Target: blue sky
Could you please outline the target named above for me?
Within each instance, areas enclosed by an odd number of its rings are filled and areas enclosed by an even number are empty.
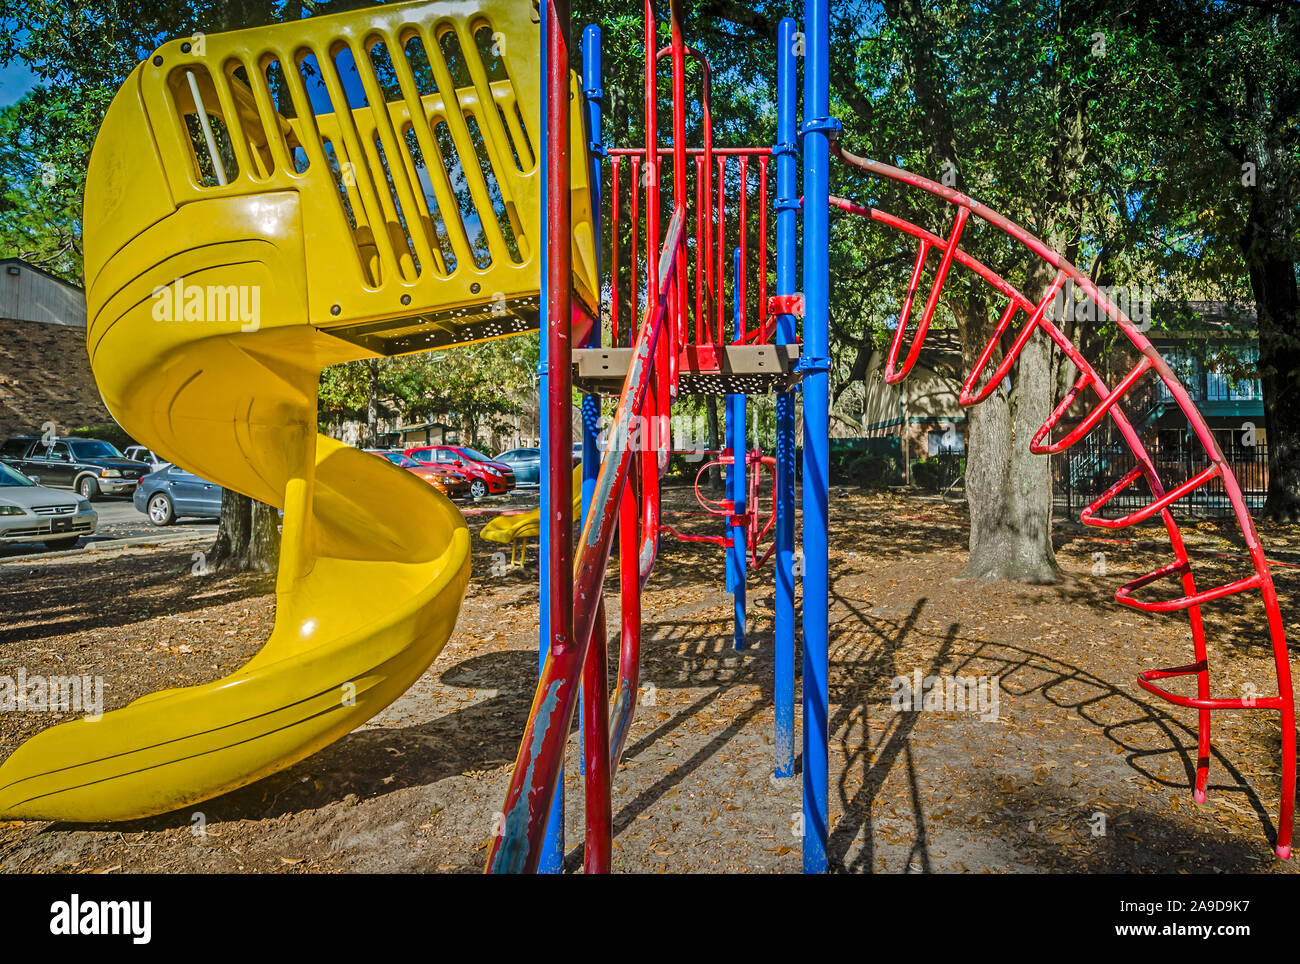
[[[0,108],[8,107],[18,101],[29,90],[37,83],[36,78],[32,76],[25,66],[18,63],[13,63],[6,66],[0,66]]]

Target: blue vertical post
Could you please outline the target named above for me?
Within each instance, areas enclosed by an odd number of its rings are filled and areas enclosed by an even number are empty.
[[[727,395],[725,428],[727,444],[732,453],[732,463],[727,475],[728,496],[732,504],[732,515],[729,526],[730,545],[727,550],[727,590],[733,594],[733,648],[738,651],[746,649],[747,526],[743,518],[746,504],[747,397],[744,393]],[[739,318],[742,306],[739,294],[742,289],[742,251],[737,247],[734,252],[736,332],[739,332]]]
[[[827,871],[828,795],[828,535],[829,363],[829,136],[838,125],[829,115],[829,0],[806,0],[803,150],[803,265],[805,304],[802,371],[804,426],[803,471],[803,813],[803,869],[810,874]]]
[[[604,153],[601,137],[603,100],[600,27],[593,24],[584,28],[582,36],[582,80],[585,103],[585,121],[592,200],[594,248],[596,253],[597,301],[595,322],[585,343],[579,347],[596,348],[601,346],[601,287],[602,221],[601,160]],[[600,455],[598,445],[600,399],[598,394],[584,394],[582,404],[582,473],[580,526],[585,524],[599,471]],[[579,738],[581,747],[585,740],[583,717],[579,714]],[[580,771],[585,773],[585,751],[579,754]]]
[[[601,320],[602,222],[603,201],[602,194],[602,159],[605,154],[602,138],[603,85],[602,54],[602,34],[598,25],[585,26],[582,36],[583,89],[585,101],[593,217],[593,227],[597,283],[597,315],[589,337],[583,347],[598,348],[602,342]],[[583,398],[583,475],[581,505],[581,519],[585,523],[599,471],[600,453],[598,447],[600,404],[599,395],[589,394]]]
[[[793,565],[795,500],[795,394],[793,390],[776,395],[777,518],[775,540],[774,743],[774,776],[783,779],[794,777],[794,690],[795,622]],[[777,186],[776,207],[776,295],[792,295],[796,292],[798,195],[797,188],[797,58],[795,52],[796,21],[788,17],[781,20],[778,30],[778,101],[776,159]],[[776,343],[793,344],[797,339],[795,315],[783,312],[776,317]]]
[[[562,873],[564,850],[564,777],[561,769],[548,822],[538,867],[539,873]],[[540,321],[539,326],[540,356],[538,370],[539,401],[549,398],[548,356],[546,319],[548,254],[544,231],[540,243]],[[547,657],[551,635],[548,594],[550,561],[548,549],[543,539],[539,547],[539,672]],[[540,517],[545,520],[551,517],[552,494],[547,484],[549,459],[549,435],[548,420],[543,413],[539,420],[539,438],[541,454]],[[540,90],[546,90],[547,66],[547,27],[550,10],[549,1],[540,0]],[[540,110],[541,178],[540,211],[547,211],[547,167],[548,163],[546,109]]]

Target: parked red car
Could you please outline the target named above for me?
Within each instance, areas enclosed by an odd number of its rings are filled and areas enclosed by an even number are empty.
[[[491,494],[501,494],[512,490],[517,483],[512,469],[507,464],[495,461],[471,448],[463,446],[439,445],[425,445],[407,448],[404,453],[422,464],[436,465],[439,469],[457,469],[469,479],[471,495],[477,500]]]
[[[397,450],[377,450],[367,449],[366,452],[381,457],[393,464],[406,469],[429,483],[452,499],[466,498],[470,496],[470,483],[463,473],[455,470],[425,465]]]

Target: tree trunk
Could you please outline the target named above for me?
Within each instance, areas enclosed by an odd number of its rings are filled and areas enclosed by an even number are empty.
[[[1000,386],[987,401],[968,409],[966,493],[970,516],[969,559],[962,576],[980,579],[1005,579],[1033,583],[1054,583],[1060,574],[1051,540],[1052,490],[1049,459],[1028,452],[1029,439],[1051,412],[1053,393],[1052,347],[1042,335],[1029,340],[1011,376],[1014,386],[1009,393]],[[905,26],[911,38],[906,50],[932,165],[953,175],[957,191],[967,191],[942,71],[934,56],[936,26],[918,0],[886,0],[887,16]],[[994,329],[982,295],[949,298],[958,325],[966,370],[972,369]]]
[[[965,483],[970,517],[969,560],[962,574],[966,578],[1011,580],[1029,583],[1053,583],[1060,575],[1051,540],[1052,492],[1050,457],[1034,455],[1029,450],[1029,439],[1050,414],[1052,377],[1051,347],[1046,338],[1031,338],[1020,355],[1011,392],[1000,386],[987,400],[967,410],[969,431]],[[992,330],[986,320],[969,319],[962,326],[963,351],[968,369],[972,367]]]
[[[1268,486],[1263,515],[1279,521],[1292,522],[1300,520],[1300,294],[1297,290],[1295,255],[1294,195],[1285,188],[1289,173],[1288,147],[1280,134],[1269,137],[1266,132],[1279,128],[1272,114],[1269,92],[1253,81],[1246,86],[1247,109],[1257,134],[1252,139],[1249,155],[1257,166],[1255,183],[1251,186],[1248,221],[1239,239],[1256,304],[1265,429],[1268,448]]]
[[[379,381],[379,359],[371,359],[367,361],[368,375],[367,409],[365,431],[365,446],[370,447],[378,447],[378,403]]]
[[[1300,340],[1297,336],[1300,320],[1294,262],[1258,251],[1268,243],[1253,239],[1244,245],[1258,318],[1261,387],[1263,392],[1265,433],[1268,447],[1268,486],[1264,512],[1266,517],[1285,522],[1300,521]]]
[[[217,570],[274,572],[278,566],[279,549],[278,514],[276,509],[230,489],[223,489],[221,513],[216,540],[210,552],[209,565]]]

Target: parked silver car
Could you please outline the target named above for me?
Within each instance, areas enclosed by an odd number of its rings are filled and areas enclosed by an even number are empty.
[[[133,502],[136,508],[147,515],[152,523],[159,526],[171,525],[179,518],[220,519],[223,488],[172,464],[166,466],[144,477],[133,495]]]
[[[86,499],[78,495],[39,485],[7,464],[0,463],[0,542],[42,542],[51,549],[66,549],[75,546],[80,537],[93,534],[99,518]]]

